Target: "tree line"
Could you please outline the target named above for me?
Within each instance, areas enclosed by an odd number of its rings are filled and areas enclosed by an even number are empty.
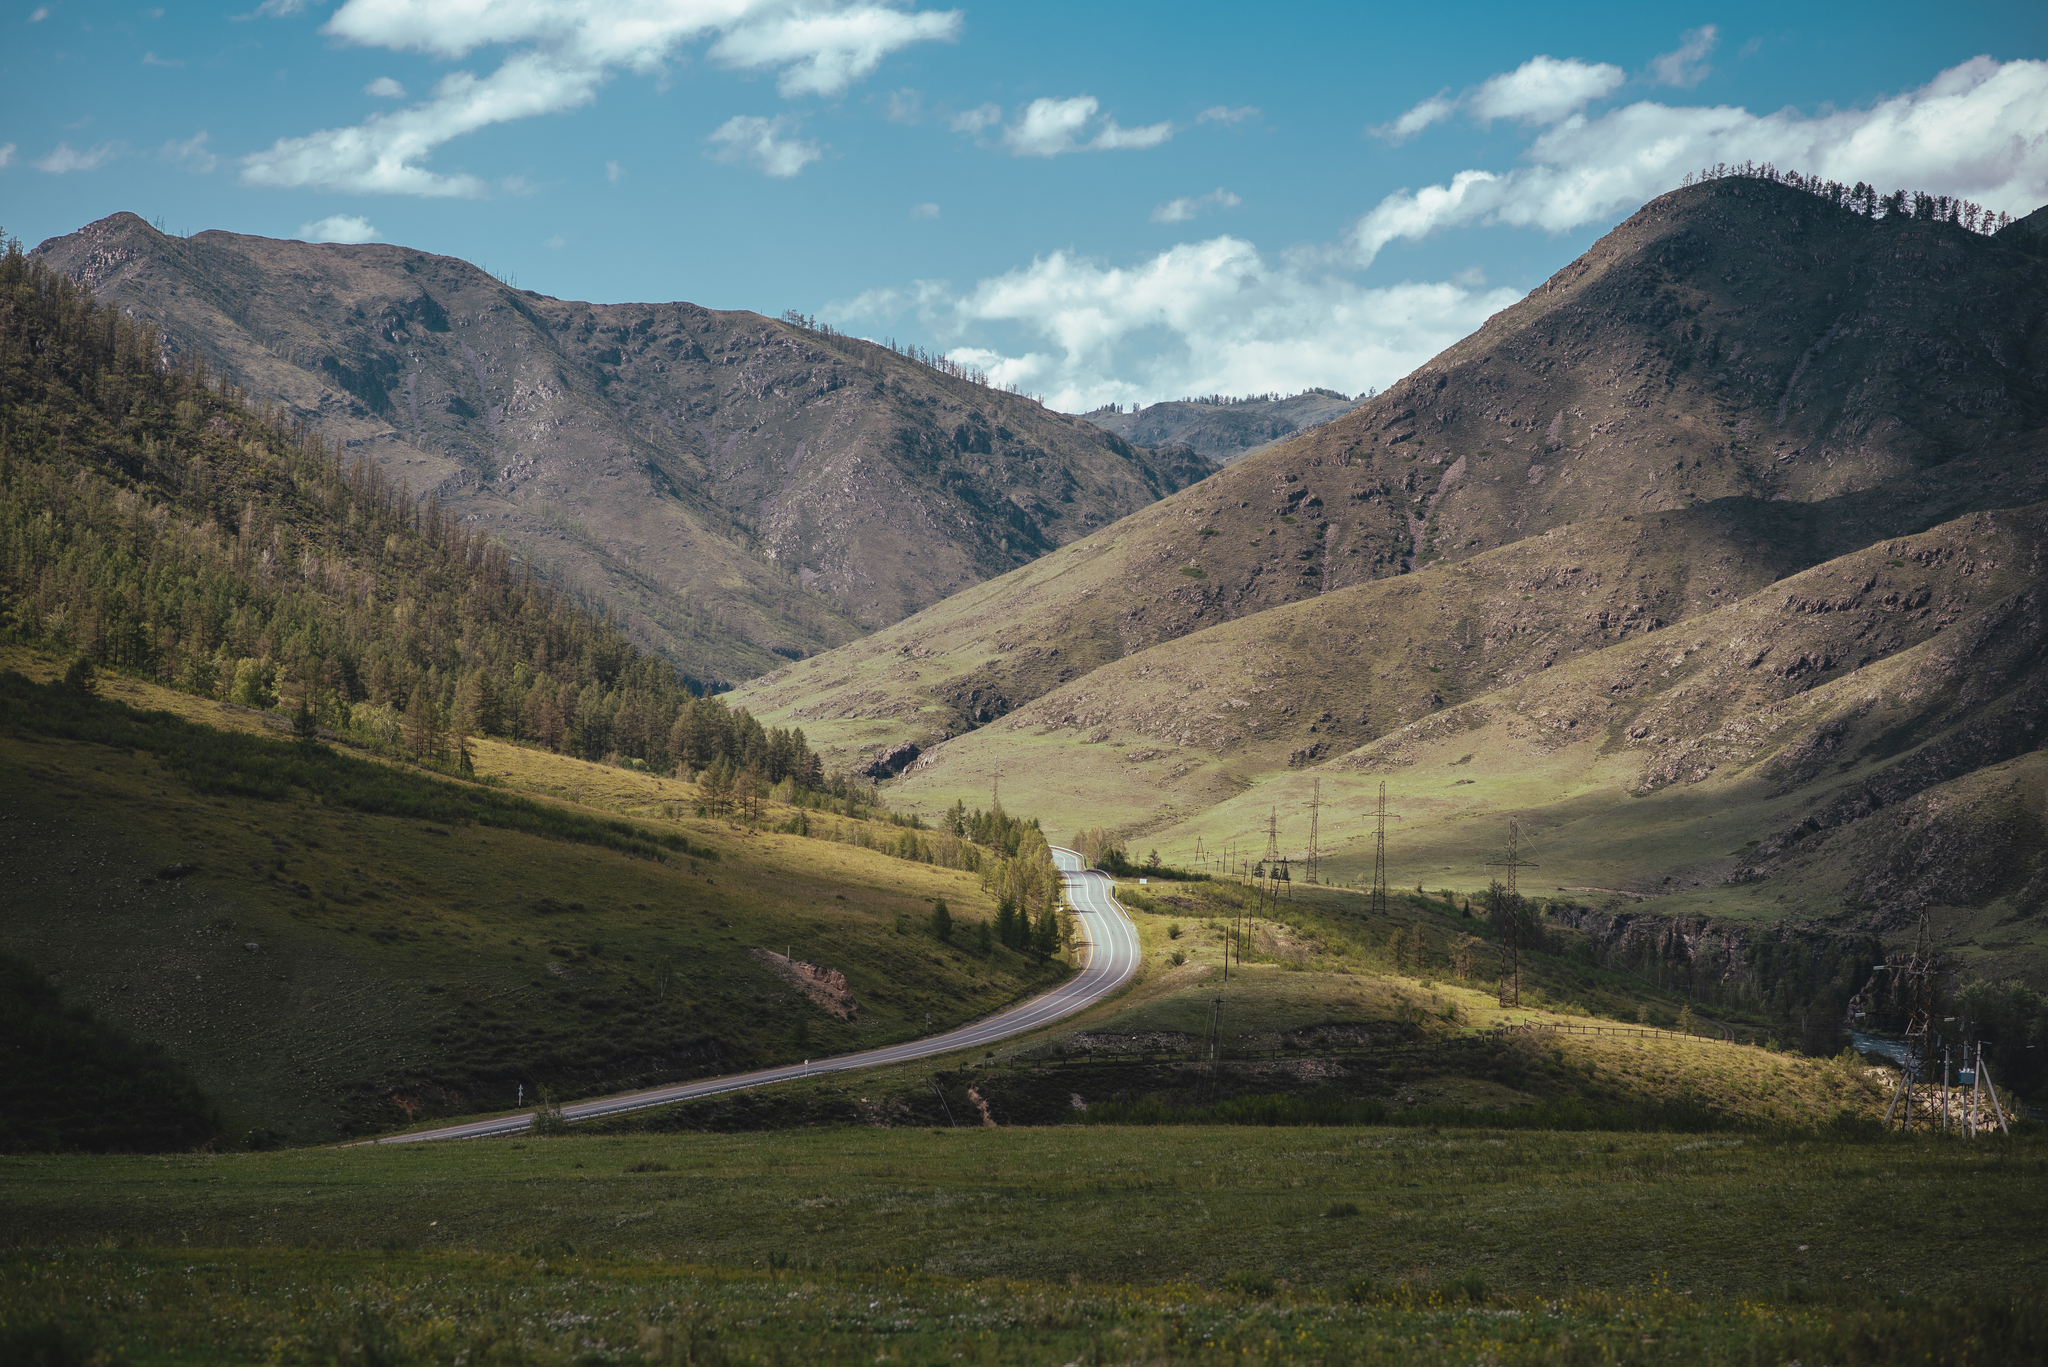
[[[666,772],[715,766],[814,788],[825,778],[801,731],[770,729],[630,643],[607,611],[548,581],[442,507],[273,408],[253,411],[238,388],[209,376],[204,356],[172,369],[153,324],[137,324],[9,241],[0,262],[0,628],[14,637],[230,703],[297,714],[306,723],[429,763],[462,764],[467,736],[499,735],[594,760],[629,758]]]
[[[1970,231],[1986,235],[1998,232],[2013,221],[2008,213],[1994,212],[1972,201],[1920,191],[1896,190],[1887,194],[1860,180],[1852,186],[1791,170],[1781,172],[1770,163],[1747,161],[1739,164],[1722,162],[1685,176],[1681,183],[1688,186],[1717,179],[1736,177],[1763,180],[1800,190],[1870,219],[1904,218],[1919,221],[1956,223]]]

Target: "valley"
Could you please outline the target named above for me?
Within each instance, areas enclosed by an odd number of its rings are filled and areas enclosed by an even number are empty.
[[[550,300],[411,250],[164,235],[120,216],[0,262],[0,862],[0,1011],[18,1089],[1,1128],[0,1357],[46,1342],[83,1360],[742,1360],[785,1353],[1024,1361],[1271,1352],[1534,1363],[1651,1341],[1692,1360],[1944,1358],[1931,1333],[2023,1357],[2047,1330],[1999,1288],[2036,1286],[2048,1035],[2048,773],[2040,754],[2048,544],[2048,267],[2032,234],[1853,212],[1800,182],[1737,174],[1658,198],[1539,289],[1385,393],[1076,418],[804,318]],[[1901,1134],[1899,1069],[1851,1047],[1846,1025],[1896,1036],[1913,1006],[1886,978],[1926,923],[1945,978],[1938,1038],[1982,1041],[2001,1110],[1918,1087]],[[1911,1276],[1878,1250],[1892,1233],[1946,1250]]]

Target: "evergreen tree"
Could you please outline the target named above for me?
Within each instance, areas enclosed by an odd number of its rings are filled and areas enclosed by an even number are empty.
[[[1041,961],[1051,958],[1060,951],[1060,931],[1055,908],[1047,905],[1039,914],[1032,937],[1032,950]]]
[[[949,943],[953,932],[953,921],[945,900],[942,896],[935,901],[930,923],[933,936],[943,943]]]

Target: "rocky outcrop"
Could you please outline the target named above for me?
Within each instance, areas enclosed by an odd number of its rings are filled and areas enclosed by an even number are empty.
[[[838,970],[800,961],[762,948],[755,948],[749,952],[758,961],[766,965],[820,1008],[844,1020],[858,1019],[859,1007],[843,973]]]

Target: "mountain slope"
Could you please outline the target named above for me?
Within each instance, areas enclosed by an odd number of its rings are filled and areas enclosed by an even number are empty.
[[[1883,537],[1911,534],[1973,509],[2015,506],[2048,498],[2048,328],[2048,271],[2040,259],[1952,224],[1862,217],[1798,189],[1750,178],[1691,186],[1654,201],[1531,295],[1393,388],[1325,426],[1247,458],[1018,574],[977,588],[816,664],[758,680],[746,697],[760,712],[815,717],[818,740],[855,752],[905,738],[924,745],[1016,709],[1108,660],[1269,609],[1483,552],[1590,518],[1657,515],[1715,499],[1732,508],[1809,504],[1809,563]]]
[[[1085,421],[1130,441],[1149,446],[1185,445],[1219,464],[1227,464],[1293,435],[1333,420],[1355,407],[1355,401],[1329,390],[1311,389],[1284,399],[1188,400],[1159,402],[1128,414],[1110,407],[1084,415]]]
[[[2048,768],[2039,749],[2048,681],[2048,505],[1966,517],[1833,560],[1681,625],[1619,644],[1439,711],[1309,770],[1272,773],[1231,798],[1143,837],[1184,858],[1200,835],[1207,847],[1263,845],[1264,821],[1277,810],[1286,853],[1305,855],[1305,804],[1321,779],[1324,877],[1349,882],[1371,871],[1373,805],[1381,781],[1402,820],[1389,829],[1390,880],[1468,889],[1485,887],[1510,814],[1518,815],[1540,874],[1524,874],[1525,889],[1624,894],[1674,918],[1799,920],[1833,928],[1900,934],[1923,907],[1937,909],[1951,948],[1984,975],[2048,978],[2048,924],[2038,916],[2048,889]],[[1066,783],[1068,807],[1085,820],[1086,773]]]
[[[728,683],[854,638],[1070,541],[1208,473],[1209,463],[1185,450],[1151,453],[1024,399],[945,375],[874,345],[748,314],[673,304],[585,305],[512,289],[465,262],[386,245],[320,246],[216,232],[169,239],[127,213],[42,244],[32,255],[160,328],[171,360],[203,354],[221,377],[340,438],[530,559],[562,567],[606,599],[640,638],[701,679]]]

